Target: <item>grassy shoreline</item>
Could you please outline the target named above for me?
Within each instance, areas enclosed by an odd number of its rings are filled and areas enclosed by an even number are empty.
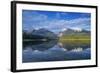
[[[88,35],[63,35],[65,36],[61,36],[59,39],[59,43],[60,42],[64,44],[70,43],[73,44],[90,44],[91,40],[91,37]]]

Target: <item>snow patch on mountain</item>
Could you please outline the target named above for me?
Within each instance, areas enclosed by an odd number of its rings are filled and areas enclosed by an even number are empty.
[[[82,31],[82,29],[77,27],[73,27],[75,28],[71,28],[72,30],[80,32]]]

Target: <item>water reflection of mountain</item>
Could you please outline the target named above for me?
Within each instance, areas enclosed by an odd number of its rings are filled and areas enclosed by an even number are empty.
[[[57,44],[58,40],[52,40],[48,41],[44,41],[46,42],[41,41],[37,41],[33,42],[34,41],[30,42],[32,41],[27,42],[23,42],[23,47],[24,45],[23,49],[27,49],[24,47],[31,47],[33,49],[31,50],[36,50],[43,51],[47,50]]]
[[[74,50],[72,49],[82,48],[84,51],[86,48],[90,48],[90,44],[74,44],[70,43],[64,44],[65,43],[60,43],[59,45],[64,48],[68,50],[66,51]],[[76,43],[77,43],[77,42],[76,41]]]
[[[47,61],[45,62],[50,61],[63,61],[67,60],[65,61],[70,60],[79,60],[90,59],[91,57],[90,51],[90,47],[89,47],[86,45],[82,46],[84,45],[79,46],[75,46],[75,44],[72,48],[70,44],[69,46],[67,45],[69,47],[64,47],[63,44],[55,42],[54,44],[54,41],[50,41],[48,42],[43,42],[45,43],[42,42],[41,44],[37,44],[29,45],[28,46],[26,45],[28,47],[24,47],[23,52],[23,61],[24,63],[31,62],[43,62]]]

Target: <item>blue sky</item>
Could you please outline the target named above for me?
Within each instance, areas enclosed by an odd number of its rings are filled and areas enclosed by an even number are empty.
[[[62,31],[64,29],[70,28],[73,29],[81,29],[90,30],[91,22],[91,15],[90,13],[86,13],[72,12],[63,12],[49,11],[44,11],[30,10],[23,10],[22,13],[22,18],[23,30],[33,31],[31,30],[35,29],[39,29],[44,28],[56,33]]]

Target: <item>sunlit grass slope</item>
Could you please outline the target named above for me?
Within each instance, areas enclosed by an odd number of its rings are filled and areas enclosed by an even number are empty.
[[[59,40],[61,43],[65,43],[78,44],[90,44],[91,40],[91,39],[90,35],[79,35],[81,34],[75,35],[76,34],[72,35],[64,35],[59,38]]]

